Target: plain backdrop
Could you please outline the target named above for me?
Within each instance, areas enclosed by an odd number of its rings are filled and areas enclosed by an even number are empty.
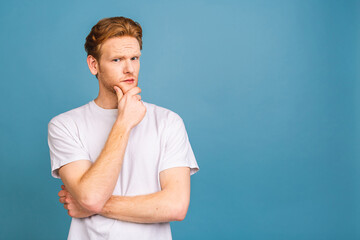
[[[171,223],[173,239],[280,239],[303,240],[360,239],[359,144],[360,94],[359,1],[228,1],[187,0],[183,1],[70,1],[20,0],[0,2],[0,67],[1,71],[0,118],[0,239],[66,239],[71,220],[57,199],[61,181],[51,177],[49,151],[47,143],[47,123],[56,115],[87,103],[98,96],[98,84],[96,78],[89,72],[83,45],[91,27],[104,17],[121,16],[131,17],[143,26],[143,46],[139,84],[143,101],[153,103],[177,112],[183,119],[201,171],[192,176],[190,208],[184,221]]]

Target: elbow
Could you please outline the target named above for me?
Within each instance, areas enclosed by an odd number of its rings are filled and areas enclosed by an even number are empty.
[[[173,207],[173,216],[172,216],[174,221],[183,221],[185,219],[188,209],[189,203],[187,202],[183,202],[185,203],[180,203],[176,206]]]
[[[85,208],[89,211],[95,214],[98,214],[102,211],[103,205],[99,204],[85,203],[82,204],[84,208]]]
[[[93,196],[87,196],[79,200],[80,205],[89,211],[90,211],[96,214],[99,214],[102,210],[104,206],[106,201],[103,199]]]

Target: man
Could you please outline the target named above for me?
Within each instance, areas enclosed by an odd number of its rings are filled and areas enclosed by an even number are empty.
[[[85,48],[88,54],[87,61],[91,73],[97,77],[99,84],[99,93],[97,98],[82,106],[56,116],[48,123],[48,140],[53,176],[62,180],[64,184],[59,194],[61,202],[72,218],[68,239],[172,239],[169,221],[180,221],[185,218],[190,200],[190,176],[199,170],[197,163],[190,145],[183,121],[179,115],[167,109],[141,101],[141,89],[137,87],[142,45],[142,30],[140,25],[129,18],[114,17],[100,20],[92,29],[86,39]]]

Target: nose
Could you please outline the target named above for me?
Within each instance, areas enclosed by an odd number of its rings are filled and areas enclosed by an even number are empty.
[[[134,68],[132,63],[131,60],[126,60],[125,63],[124,69],[124,73],[132,73],[134,72]]]

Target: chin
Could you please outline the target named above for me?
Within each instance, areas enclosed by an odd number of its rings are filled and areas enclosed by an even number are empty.
[[[137,86],[137,84],[130,84],[132,85],[128,84],[127,86],[122,86],[121,89],[122,89],[124,93],[128,92],[129,90]]]

